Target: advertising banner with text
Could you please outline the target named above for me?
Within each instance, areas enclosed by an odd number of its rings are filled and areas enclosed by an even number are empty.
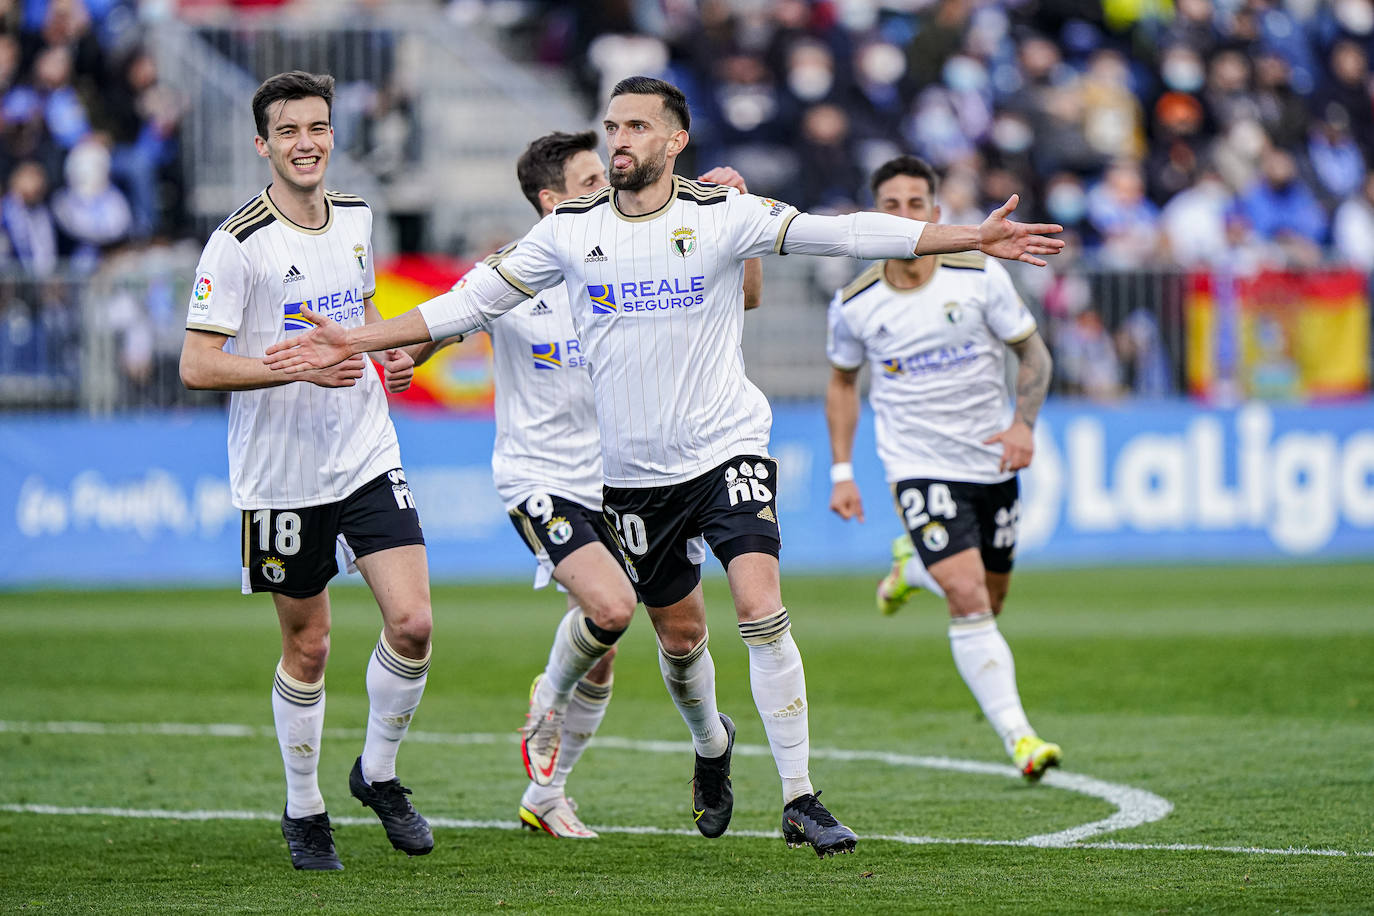
[[[1374,402],[1297,407],[1250,404],[1234,409],[1128,402],[1114,408],[1051,402],[1041,415],[1034,466],[1023,474],[1018,561],[1023,567],[1338,559],[1374,559]],[[224,414],[209,413],[98,420],[56,416],[0,417],[0,586],[207,584],[237,589],[240,578],[241,513],[229,503]],[[533,564],[492,487],[489,461],[494,429],[490,419],[398,414],[396,422],[407,473],[424,524],[433,576],[437,581],[533,577]],[[872,445],[871,415],[862,417],[854,461],[868,520],[845,523],[829,512],[829,450],[821,404],[777,406],[771,452],[779,459],[778,497],[784,572],[849,571],[882,575],[888,561],[888,544],[901,528]]]

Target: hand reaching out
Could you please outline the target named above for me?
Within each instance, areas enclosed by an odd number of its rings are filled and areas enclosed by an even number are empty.
[[[321,369],[336,365],[353,356],[348,345],[346,329],[338,323],[303,306],[301,310],[302,317],[315,326],[312,330],[268,347],[263,362],[271,369],[295,375],[314,369]]]
[[[1048,235],[1062,233],[1063,227],[1057,224],[1028,224],[1011,221],[1008,217],[1016,208],[1019,202],[1019,195],[1013,194],[1004,205],[994,210],[980,226],[978,233],[980,251],[998,258],[1021,261],[1038,266],[1045,266],[1046,262],[1036,255],[1055,255],[1066,245],[1062,239],[1048,238]]]

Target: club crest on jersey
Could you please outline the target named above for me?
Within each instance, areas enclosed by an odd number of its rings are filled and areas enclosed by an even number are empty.
[[[586,286],[587,295],[591,301],[593,314],[613,314],[619,311],[615,298],[613,286],[602,284],[590,284]]]
[[[358,243],[353,246],[353,256],[359,267],[361,272],[366,273],[366,250],[362,244]]]
[[[313,300],[306,300],[284,304],[284,331],[308,331],[314,326],[305,319],[301,312],[302,307],[313,308]]]
[[[561,368],[563,364],[560,357],[560,345],[556,342],[541,344],[535,344],[531,345],[532,356],[535,368],[539,370],[555,370]]]
[[[550,541],[555,545],[562,545],[568,542],[573,534],[573,528],[565,517],[554,517],[547,524],[546,528]]]
[[[279,584],[283,582],[285,578],[285,566],[282,560],[274,556],[269,556],[264,558],[261,564],[261,570],[262,574],[266,580],[274,584]]]
[[[686,227],[682,227],[673,231],[671,235],[671,246],[675,253],[684,258],[690,256],[697,249],[697,241],[694,230]]]
[[[951,301],[944,304],[943,309],[947,321],[952,324],[958,324],[962,316],[962,310],[960,304],[955,301]]]

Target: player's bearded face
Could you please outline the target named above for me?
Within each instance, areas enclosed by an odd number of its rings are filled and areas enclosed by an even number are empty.
[[[609,183],[613,188],[632,192],[641,190],[657,181],[665,171],[667,160],[667,142],[665,141],[656,151],[651,153],[642,161],[626,148],[613,151],[612,162],[621,157],[629,158],[630,164],[622,169],[613,164],[609,176]]]

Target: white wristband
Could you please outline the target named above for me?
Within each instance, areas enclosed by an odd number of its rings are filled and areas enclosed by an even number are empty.
[[[852,462],[836,462],[830,468],[830,477],[832,484],[854,480],[854,474]]]

